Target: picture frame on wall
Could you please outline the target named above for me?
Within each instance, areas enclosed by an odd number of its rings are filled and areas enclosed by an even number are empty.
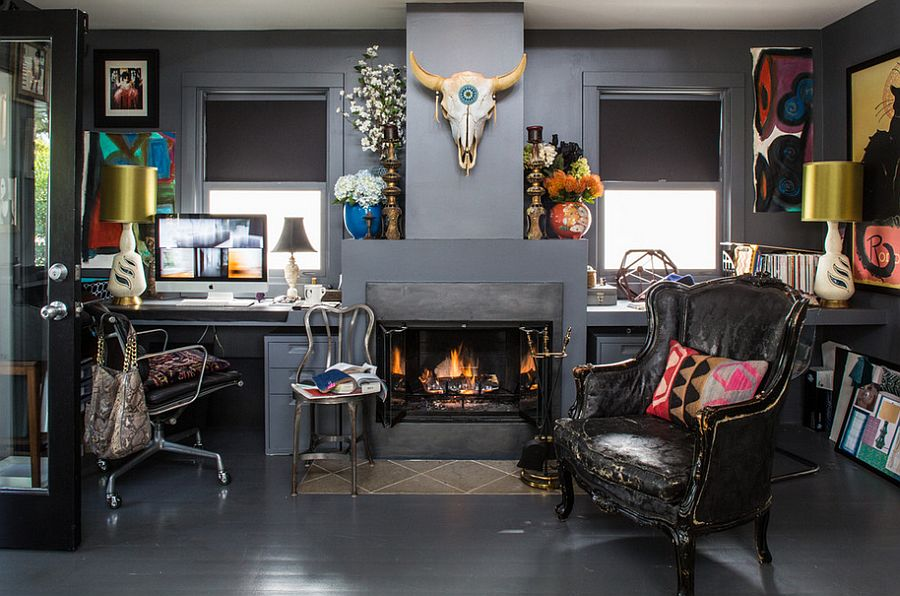
[[[834,393],[836,397],[835,420],[833,430],[840,429],[837,433],[832,433],[836,451],[900,486],[900,433],[897,428],[900,421],[900,364],[895,364],[839,347],[836,351],[834,378]]]
[[[892,177],[900,166],[900,66],[900,48],[847,69],[848,152],[850,160],[862,162],[864,166],[863,222],[853,224],[852,245],[852,262],[854,282],[871,288],[900,294],[900,189]]]
[[[143,49],[139,50],[94,50],[94,127],[99,128],[157,128],[159,121],[159,51],[154,49]]]
[[[50,53],[47,47],[41,44],[21,43],[15,53],[15,75],[14,79],[15,99],[22,102],[30,103],[36,100],[46,102],[49,96],[50,68]]]

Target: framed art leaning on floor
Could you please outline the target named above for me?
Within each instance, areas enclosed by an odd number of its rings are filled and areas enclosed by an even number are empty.
[[[900,435],[897,431],[900,420],[900,366],[838,347],[835,362],[834,392],[837,397],[837,404],[834,428],[841,428],[836,436],[836,451],[890,480],[900,486]]]

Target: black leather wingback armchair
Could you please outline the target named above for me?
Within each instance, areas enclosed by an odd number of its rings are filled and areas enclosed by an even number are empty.
[[[782,399],[791,376],[792,364],[808,303],[797,291],[767,277],[746,276],[715,280],[690,287],[668,282],[658,284],[647,294],[648,338],[641,352],[633,359],[608,365],[586,365],[575,367],[576,401],[567,417],[556,421],[554,435],[560,468],[563,499],[555,511],[562,521],[570,515],[574,503],[573,477],[602,510],[621,513],[641,524],[659,527],[668,533],[675,545],[679,596],[693,595],[695,537],[755,520],[756,546],[760,564],[772,561],[765,537],[772,500],[770,481],[774,448],[773,436]],[[693,425],[683,426],[645,413],[666,366],[671,338],[706,354],[740,360],[766,360],[769,366],[754,396],[747,402],[704,407]]]

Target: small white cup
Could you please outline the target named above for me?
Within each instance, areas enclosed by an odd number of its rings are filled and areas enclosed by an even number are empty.
[[[307,304],[319,304],[326,292],[325,286],[320,284],[307,284],[303,286],[303,301]]]

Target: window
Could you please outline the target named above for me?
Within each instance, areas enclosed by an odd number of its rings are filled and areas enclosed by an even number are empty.
[[[593,231],[588,234],[592,264],[607,275],[616,273],[625,251],[633,249],[663,249],[681,270],[701,275],[714,275],[719,269],[720,242],[743,237],[745,213],[743,202],[746,177],[744,137],[746,126],[744,76],[737,73],[666,72],[587,72],[583,74],[582,103],[583,148],[593,170],[602,176],[606,194],[595,205]]]
[[[719,208],[721,194],[721,102],[718,93],[661,93],[601,92],[599,104],[599,155],[600,171],[606,186],[604,198],[598,203],[599,219],[602,224],[599,246],[601,269],[616,270],[628,249],[662,249],[680,269],[695,271],[715,270],[718,264]]]
[[[278,278],[290,255],[270,252],[280,236],[285,217],[303,217],[307,235],[318,252],[294,254],[302,272],[320,273],[324,270],[325,222],[327,217],[326,164],[326,96],[317,93],[272,95],[218,93],[205,97],[205,178],[203,184],[206,211],[215,214],[263,214],[267,216],[268,263],[270,274]]]

